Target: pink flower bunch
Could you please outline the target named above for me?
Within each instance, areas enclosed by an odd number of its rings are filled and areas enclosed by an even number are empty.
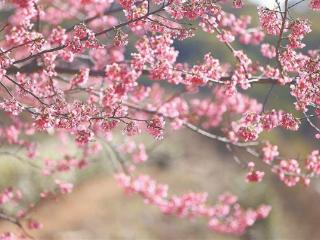
[[[174,40],[168,35],[159,35],[149,38],[144,37],[139,41],[137,42],[136,47],[138,53],[132,53],[133,60],[132,61],[132,65],[135,69],[139,69],[141,70],[146,69],[150,69],[150,79],[168,79],[173,75],[173,70],[171,67],[176,61],[178,53],[172,46]]]
[[[242,8],[244,4],[243,1],[244,0],[233,0],[233,6],[236,8]]]
[[[271,165],[275,158],[279,156],[278,146],[274,145],[271,145],[268,141],[262,149],[263,155],[263,159],[262,159],[266,164]]]
[[[2,102],[0,102],[0,108],[4,110],[6,112],[10,113],[15,116],[19,115],[22,112],[23,108],[19,102],[14,99],[6,99]]]
[[[154,137],[159,140],[163,138],[165,122],[166,121],[162,118],[164,117],[157,117],[157,116],[155,117],[149,121],[148,121],[146,130],[147,130],[148,133]]]
[[[306,160],[305,167],[308,172],[313,175],[320,175],[320,154],[319,150],[313,150],[308,156]]]
[[[301,179],[300,172],[301,174],[301,169],[297,160],[293,159],[288,159],[290,160],[281,160],[279,164],[273,166],[272,171],[278,175],[281,181],[282,181],[289,187],[295,186],[300,180]]]
[[[262,107],[255,99],[252,99],[238,92],[233,95],[226,94],[226,87],[216,87],[212,93],[215,99],[213,102],[211,98],[199,99],[195,99],[191,101],[192,112],[203,119],[202,125],[204,128],[217,127],[222,123],[224,114],[231,117],[235,116],[240,115],[247,112],[260,112]]]
[[[17,203],[22,197],[22,192],[19,190],[15,190],[11,187],[10,187],[3,189],[0,193],[0,205],[2,205],[10,203]]]
[[[56,183],[59,190],[61,194],[67,194],[72,192],[73,188],[73,184],[72,183],[64,182],[60,181],[62,180],[55,180],[55,184]]]
[[[28,7],[32,4],[33,0],[12,0],[13,3],[18,5],[19,7],[24,8]]]
[[[276,55],[276,49],[275,47],[270,45],[271,44],[262,44],[261,47],[261,52],[264,57],[271,59],[275,57]]]
[[[89,72],[91,71],[87,68],[84,68],[80,69],[79,75],[78,73],[71,81],[71,86],[79,86],[84,85],[88,82],[89,76]]]
[[[248,165],[249,171],[246,176],[246,181],[249,182],[260,182],[262,181],[265,174],[266,173],[256,170],[255,169],[255,164],[253,162],[249,162]]]
[[[278,35],[280,31],[281,21],[277,13],[274,11],[268,9],[266,8],[260,7],[258,8],[258,12],[261,28],[267,33],[273,35]]]
[[[310,23],[306,20],[296,19],[289,27],[290,31],[291,31],[288,37],[289,39],[289,46],[292,48],[302,48],[305,46],[301,41],[305,36],[307,34],[311,32],[311,28]]]
[[[18,238],[14,233],[10,232],[3,232],[5,233],[1,233],[0,236],[0,240],[17,240]]]
[[[320,1],[318,0],[310,0],[309,5],[311,9],[318,11],[320,10]]]
[[[303,67],[300,72],[295,84],[291,86],[291,93],[296,99],[295,105],[297,110],[305,111],[308,106],[320,106],[320,98],[317,92],[320,86],[320,84],[318,80],[320,75],[319,71],[320,69],[320,65],[318,60],[320,56],[316,54],[314,59],[310,58],[303,62]]]
[[[267,205],[263,205],[259,206],[256,210],[248,209],[249,210],[244,210],[237,201],[236,197],[228,193],[220,196],[218,202],[213,209],[216,216],[212,218],[209,222],[209,228],[216,232],[225,233],[236,235],[240,235],[244,234],[248,227],[252,226],[256,221],[266,218],[269,214],[271,210],[271,207]]]
[[[207,193],[193,193],[193,192],[179,196],[168,197],[168,185],[159,184],[149,176],[145,175],[141,175],[137,177],[132,177],[120,172],[115,177],[119,185],[124,189],[126,193],[137,193],[143,198],[145,203],[157,206],[164,214],[174,215],[181,218],[187,218],[189,219],[203,217],[208,218],[209,224],[209,228],[217,232],[238,235],[242,235],[248,227],[253,225],[258,220],[266,218],[269,214],[271,207],[264,205],[260,206],[257,210],[247,209],[249,210],[244,210],[237,201],[237,198],[229,193],[221,195],[217,204],[210,206],[207,205]]]
[[[258,139],[260,133],[264,131],[269,131],[279,126],[292,131],[297,131],[299,127],[300,122],[298,119],[294,118],[292,114],[281,111],[272,110],[272,111],[260,114],[256,113],[252,113],[248,114],[237,122],[233,122],[232,125],[233,130],[239,138],[245,141],[253,141]],[[232,130],[229,134],[233,135]]]

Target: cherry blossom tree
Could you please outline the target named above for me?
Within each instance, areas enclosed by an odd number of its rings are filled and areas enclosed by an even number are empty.
[[[222,193],[215,203],[209,202],[207,193],[169,194],[167,185],[159,183],[150,176],[138,173],[135,168],[149,160],[146,146],[134,136],[145,134],[160,141],[183,128],[193,131],[213,142],[221,142],[238,163],[248,171],[245,180],[249,183],[262,181],[267,173],[258,168],[256,163],[261,162],[289,188],[300,183],[308,186],[312,179],[320,176],[320,150],[316,149],[301,160],[286,158],[281,152],[282,147],[272,143],[268,137],[275,128],[299,132],[302,126],[312,129],[314,141],[320,140],[320,128],[317,124],[320,113],[320,49],[312,49],[307,37],[312,29],[312,23],[303,16],[293,16],[291,11],[307,2],[310,11],[320,11],[320,0],[275,1],[273,9],[258,7],[254,14],[259,17],[259,24],[253,24],[252,16],[236,14],[239,8],[245,8],[248,3],[241,0],[5,0],[1,2],[0,13],[7,16],[0,26],[0,68],[1,154],[11,156],[33,168],[45,179],[52,182],[52,189],[42,189],[36,202],[26,204],[24,190],[9,186],[0,192],[0,218],[19,227],[22,234],[2,233],[0,239],[30,238],[29,230],[42,228],[42,223],[28,216],[33,208],[44,199],[71,192],[74,184],[59,179],[60,174],[87,167],[93,156],[108,148],[114,168],[116,182],[126,193],[139,195],[145,203],[156,206],[162,213],[190,219],[206,219],[210,230],[227,234],[241,235],[257,221],[266,218],[272,207],[264,204],[254,209],[246,209],[239,204],[236,196],[230,193]],[[179,52],[174,44],[193,37],[200,32],[207,32],[220,42],[196,64],[178,61]],[[59,159],[42,157],[38,150],[39,135],[53,137],[60,143],[72,142],[81,154],[66,153]],[[280,87],[291,94],[292,113],[267,104],[275,86]],[[254,98],[247,92],[257,86],[266,88],[264,102]],[[247,46],[260,46],[262,62],[249,56],[246,52]],[[226,48],[233,60],[215,57],[214,48]],[[254,157],[256,162],[239,160],[238,151]],[[5,209],[13,205],[16,212],[8,214]]]

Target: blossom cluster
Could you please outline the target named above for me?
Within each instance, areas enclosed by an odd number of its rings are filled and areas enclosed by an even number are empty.
[[[271,207],[263,204],[256,209],[243,209],[238,202],[236,197],[234,195],[227,193],[220,195],[218,202],[214,205],[207,205],[208,197],[206,193],[196,193],[192,192],[178,196],[168,196],[168,186],[158,183],[149,176],[147,175],[141,175],[134,177],[122,173],[115,176],[118,183],[124,190],[125,192],[130,194],[134,193],[138,194],[143,198],[145,203],[156,206],[164,213],[170,215],[174,215],[180,218],[185,218],[189,219],[198,218],[207,218],[209,228],[217,232],[238,235],[242,235],[248,227],[252,225],[257,221],[266,218],[269,214]]]
[[[281,111],[272,110],[272,111],[260,114],[258,113],[250,113],[246,114],[243,118],[236,122],[232,122],[232,131],[229,132],[229,136],[234,142],[239,138],[245,141],[254,141],[258,139],[260,133],[264,131],[269,131],[275,128],[280,126],[286,129],[293,131],[297,131],[299,127],[300,121],[291,114]]]

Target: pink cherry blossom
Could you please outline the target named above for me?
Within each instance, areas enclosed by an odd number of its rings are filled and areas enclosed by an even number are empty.
[[[309,12],[296,11],[304,1],[284,1],[278,5],[276,1],[269,8],[260,6],[253,12],[245,9],[251,4],[242,0],[222,1],[194,0],[128,0],[80,0],[49,1],[27,0],[6,0],[0,7],[0,13],[5,21],[0,24],[0,141],[3,148],[4,161],[21,161],[43,183],[39,187],[28,185],[28,189],[20,189],[5,182],[0,195],[1,214],[10,214],[0,218],[15,224],[22,232],[15,234],[7,232],[0,235],[0,239],[10,240],[29,237],[26,231],[41,229],[42,223],[29,216],[37,202],[72,192],[74,185],[67,180],[70,173],[75,176],[94,162],[106,159],[114,171],[119,185],[129,194],[137,194],[148,204],[155,206],[164,214],[206,222],[210,230],[225,234],[242,235],[256,222],[267,217],[272,207],[264,204],[255,209],[243,208],[235,195],[226,193],[219,196],[216,204],[209,204],[211,197],[207,192],[189,192],[182,194],[169,194],[167,185],[158,183],[152,176],[137,173],[143,164],[154,159],[147,150],[181,131],[191,131],[205,138],[212,144],[219,142],[223,150],[245,168],[245,181],[259,183],[271,172],[278,176],[279,180],[291,188],[299,183],[312,187],[312,181],[320,175],[319,152],[317,148],[303,155],[296,149],[287,147],[278,137],[282,133],[291,135],[316,146],[320,138],[320,51],[313,42],[317,23]],[[308,0],[311,10],[320,11],[320,0]],[[42,146],[48,141],[54,154],[49,156]],[[201,43],[211,43],[209,50]],[[197,141],[182,137],[182,141]],[[30,197],[29,189],[36,197]],[[301,156],[297,160],[291,156]],[[172,144],[173,149],[179,145]]]
[[[320,10],[320,1],[318,0],[310,0],[309,5],[313,10]]]

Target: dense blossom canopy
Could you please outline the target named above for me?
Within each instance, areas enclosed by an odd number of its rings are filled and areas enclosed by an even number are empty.
[[[25,157],[3,150],[1,154],[9,154],[23,161],[53,183],[52,189],[43,189],[38,200],[71,192],[74,184],[59,179],[60,174],[73,170],[85,168],[90,162],[92,156],[100,153],[106,145],[113,154],[116,180],[126,193],[139,195],[148,204],[156,205],[163,213],[186,218],[206,218],[211,231],[223,233],[241,235],[258,220],[266,218],[272,208],[266,204],[253,209],[246,209],[239,204],[237,197],[229,193],[222,194],[214,205],[210,202],[206,193],[190,193],[179,195],[168,195],[168,186],[157,182],[150,176],[138,173],[136,168],[148,160],[147,147],[134,136],[147,134],[159,141],[183,127],[202,135],[212,141],[222,142],[229,150],[234,148],[247,153],[266,166],[285,184],[290,187],[299,183],[309,185],[311,179],[320,175],[320,152],[316,149],[301,160],[283,157],[280,146],[272,143],[266,136],[276,128],[297,132],[305,125],[312,130],[314,141],[320,141],[320,129],[317,125],[320,113],[320,50],[309,47],[307,37],[313,27],[307,18],[291,16],[290,12],[304,2],[315,13],[320,10],[320,0],[292,1],[275,1],[273,9],[260,6],[255,13],[260,23],[255,25],[252,16],[236,14],[239,8],[245,8],[247,3],[242,0],[56,0],[5,0],[1,2],[0,11],[6,13],[6,20],[0,24],[0,103],[1,119],[0,136],[2,149],[12,149],[16,146]],[[28,215],[34,204],[24,205],[24,190],[8,186],[0,194],[1,219],[10,221],[21,229],[20,236],[7,232],[0,236],[4,240],[29,237],[28,230],[41,228],[42,224]],[[195,64],[178,61],[179,52],[174,44],[193,37],[200,32],[204,32],[218,39],[217,48],[225,47],[232,57],[221,58],[215,57],[215,50],[200,57],[202,60]],[[59,159],[42,158],[38,150],[39,138],[33,137],[40,134],[53,137],[64,144],[71,140],[82,154],[67,153]],[[287,111],[274,106],[268,106],[268,101],[275,84],[291,94],[292,111]],[[248,183],[263,181],[265,174],[253,161],[243,161],[248,173],[245,179]],[[254,98],[246,92],[256,86],[265,87],[267,94],[263,101]],[[259,46],[262,58],[256,60],[246,53],[247,46]],[[5,214],[6,207],[14,204],[20,206],[13,215]],[[35,164],[33,159],[41,159],[41,165]]]

